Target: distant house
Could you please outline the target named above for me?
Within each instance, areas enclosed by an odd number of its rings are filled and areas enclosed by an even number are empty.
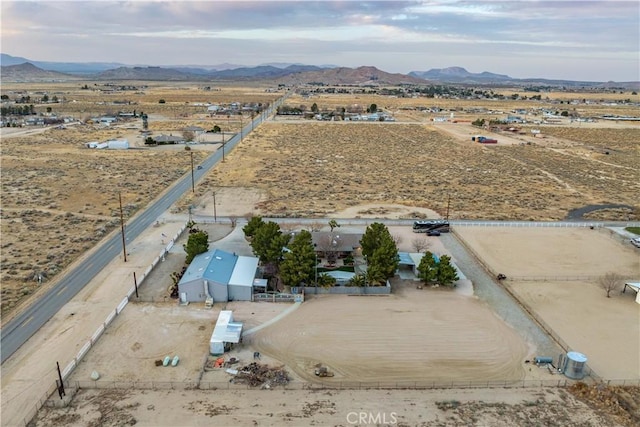
[[[238,255],[217,249],[198,255],[194,258],[178,284],[179,298],[182,303],[193,302],[205,302],[209,299],[214,302],[239,301],[252,301],[254,281],[258,268],[258,258]]]
[[[166,135],[160,135],[152,139],[159,145],[168,144],[180,144],[185,142],[184,138],[180,136]]]

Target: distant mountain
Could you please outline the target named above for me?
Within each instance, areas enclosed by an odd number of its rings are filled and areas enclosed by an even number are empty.
[[[454,83],[490,83],[510,81],[513,79],[507,75],[497,74],[488,72],[476,73],[470,73],[465,68],[459,67],[447,67],[449,68],[435,69],[431,69],[427,71],[412,71],[408,75],[427,80],[433,80]]]
[[[53,71],[44,70],[28,62],[15,65],[0,66],[0,76],[2,82],[28,82],[61,81],[71,81],[80,79],[80,77],[61,73]]]
[[[37,67],[45,70],[71,74],[91,74],[119,67],[125,65],[118,63],[95,62],[83,63],[34,61],[20,57],[15,57],[4,53],[0,55],[0,63],[2,66],[9,65],[16,65],[26,63],[31,63]]]
[[[297,84],[319,82],[329,85],[345,84],[364,85],[388,85],[411,84],[423,84],[427,83],[423,79],[402,74],[394,74],[385,72],[371,66],[364,66],[356,68],[348,68],[342,67],[330,69],[323,69],[301,73],[292,74],[281,78],[278,82],[289,84]]]
[[[91,78],[95,80],[139,80],[162,81],[180,81],[199,80],[203,77],[192,73],[185,72],[170,68],[153,67],[150,66],[146,67],[121,67],[92,75]]]
[[[519,79],[511,77],[507,75],[491,73],[486,71],[479,73],[474,73],[468,72],[465,68],[455,66],[453,67],[431,69],[427,71],[413,71],[408,74],[412,76],[432,81],[454,84],[487,85],[531,86],[577,87],[609,87],[635,89],[640,85],[640,82],[612,82],[578,81],[555,79],[533,78]]]
[[[330,65],[313,66],[294,63],[271,63],[253,67],[249,67],[226,63],[215,65],[141,66],[103,62],[83,63],[35,61],[6,54],[0,54],[0,65],[2,65],[2,80],[6,81],[18,79],[22,81],[55,80],[76,80],[80,77],[95,80],[213,81],[218,80],[272,80],[287,84],[298,84],[312,82],[328,84],[386,84],[390,85],[405,84],[425,84],[440,83],[476,85],[545,86],[626,88],[637,90],[640,86],[640,82],[592,82],[544,79],[540,78],[518,79],[506,75],[487,72],[471,73],[462,67],[452,67],[422,71],[413,71],[408,75],[387,73],[374,67],[347,68]],[[28,63],[35,67],[15,70],[4,68]],[[44,74],[47,72],[56,72],[64,74]]]

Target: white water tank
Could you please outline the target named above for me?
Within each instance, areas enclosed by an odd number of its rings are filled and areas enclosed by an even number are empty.
[[[587,357],[584,354],[577,352],[572,351],[567,353],[565,361],[565,365],[563,371],[565,375],[569,378],[574,379],[583,379],[585,375],[585,366],[587,361]]]

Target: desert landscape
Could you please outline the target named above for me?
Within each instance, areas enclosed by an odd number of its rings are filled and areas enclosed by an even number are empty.
[[[451,219],[532,220],[563,220],[571,209],[592,205],[624,205],[590,214],[593,219],[637,221],[637,159],[640,128],[634,123],[597,128],[574,124],[542,126],[544,138],[530,136],[530,126],[515,134],[497,134],[502,143],[490,147],[472,143],[468,135],[482,133],[468,123],[478,117],[462,109],[482,102],[462,101],[457,123],[437,124],[417,107],[426,100],[345,95],[304,98],[293,94],[286,102],[325,107],[375,103],[392,112],[398,121],[387,123],[318,122],[276,116],[261,124],[197,185],[195,194],[186,194],[144,240],[131,246],[133,256],[144,257],[147,249],[160,246],[158,231],[177,228],[191,214],[212,217],[215,191],[217,216],[237,219],[252,215],[317,218],[443,218],[449,205]],[[234,354],[248,362],[254,350],[263,353],[263,362],[288,369],[292,387],[310,382],[327,387],[332,379],[320,380],[311,373],[318,362],[328,366],[342,384],[432,384],[447,381],[500,381],[559,380],[551,372],[524,364],[535,355],[535,346],[475,296],[435,289],[416,290],[414,283],[396,283],[392,296],[375,298],[314,296],[279,321],[248,335]],[[3,131],[2,254],[2,293],[3,323],[96,243],[119,228],[119,193],[126,222],[191,168],[184,146],[145,147],[139,120],[107,128],[84,124],[24,133]],[[99,371],[105,384],[156,382],[184,386],[200,382],[210,388],[229,383],[225,372],[204,372],[208,341],[217,313],[192,306],[186,312],[167,301],[131,303],[75,370],[69,381],[86,384],[93,369]],[[300,398],[305,405],[270,415],[243,407],[256,399],[243,386],[218,392],[220,405],[203,404],[209,391],[181,391],[182,410],[171,416],[160,410],[177,396],[141,386],[146,390],[79,390],[68,408],[42,410],[35,425],[119,425],[132,421],[150,425],[183,414],[206,422],[277,425],[299,425],[302,418],[344,424],[345,410],[362,396],[359,391],[272,391],[265,407]],[[571,346],[587,354],[590,366],[604,378],[639,379],[630,331],[606,332],[638,315],[630,294],[607,300],[593,283],[584,283],[584,292],[576,292],[577,283],[508,281],[505,286]],[[487,265],[515,276],[564,275],[599,276],[602,263],[631,276],[638,273],[636,252],[600,230],[540,229],[501,230],[500,240],[468,227],[460,235]],[[398,405],[406,408],[399,418],[410,424],[456,425],[474,422],[508,425],[521,418],[569,417],[575,422],[597,419],[596,425],[626,425],[628,414],[622,409],[620,419],[578,400],[581,390],[488,390],[480,392],[447,390],[452,398],[424,397],[423,392],[395,390],[386,412]],[[167,86],[151,83],[142,90],[121,94],[150,115],[149,129],[155,134],[179,134],[186,126],[219,127],[230,136],[251,118],[209,116],[196,102],[272,102],[282,94],[265,93],[263,87],[224,88],[209,92],[192,85]],[[74,356],[96,321],[123,297],[100,291],[68,306],[43,333],[68,340],[68,349],[55,349],[56,357],[65,361]],[[100,94],[65,85],[49,89],[72,100],[54,108],[82,119],[116,111]],[[18,361],[3,367],[3,378],[14,382],[3,389],[3,409],[7,398],[29,407],[15,380],[31,370],[47,385],[52,372],[33,356],[21,352]],[[288,307],[234,303],[230,306],[251,329],[276,317]],[[622,306],[603,322],[582,320],[573,298],[577,293],[583,306],[598,313],[610,302]],[[134,149],[101,151],[84,148],[86,141],[129,138]],[[217,141],[190,145],[196,163],[221,147]],[[159,371],[154,362],[168,354],[182,353],[178,369]],[[82,338],[67,333],[70,315],[75,325],[86,323]],[[101,301],[97,313],[83,312],[83,303]],[[127,281],[132,268],[124,268],[112,280]],[[526,104],[521,101],[504,101],[504,112]],[[407,226],[403,249],[410,250],[412,232]],[[565,263],[558,255],[581,248]],[[39,387],[27,380],[29,392],[39,396]],[[596,346],[623,349],[616,356]],[[438,241],[431,248],[445,254],[447,248]],[[454,100],[437,100],[444,109]],[[313,400],[319,392],[333,397]],[[19,85],[10,90],[28,90]],[[555,260],[554,272],[547,268]]]

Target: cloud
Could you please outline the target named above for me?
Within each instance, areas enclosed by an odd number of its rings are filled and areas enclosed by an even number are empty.
[[[482,62],[498,73],[508,67],[518,70],[518,61],[535,57],[542,63],[553,63],[554,68],[574,71],[575,67],[571,62],[594,63],[600,58],[608,58],[624,68],[614,72],[638,80],[640,5],[637,1],[476,1],[448,0],[402,1],[127,1],[4,1],[0,2],[3,52],[39,60],[74,61],[115,61],[127,63],[166,64],[258,63],[289,60],[293,62],[353,64],[354,59],[386,70],[398,72],[456,65],[468,66],[472,58],[486,58]]]

